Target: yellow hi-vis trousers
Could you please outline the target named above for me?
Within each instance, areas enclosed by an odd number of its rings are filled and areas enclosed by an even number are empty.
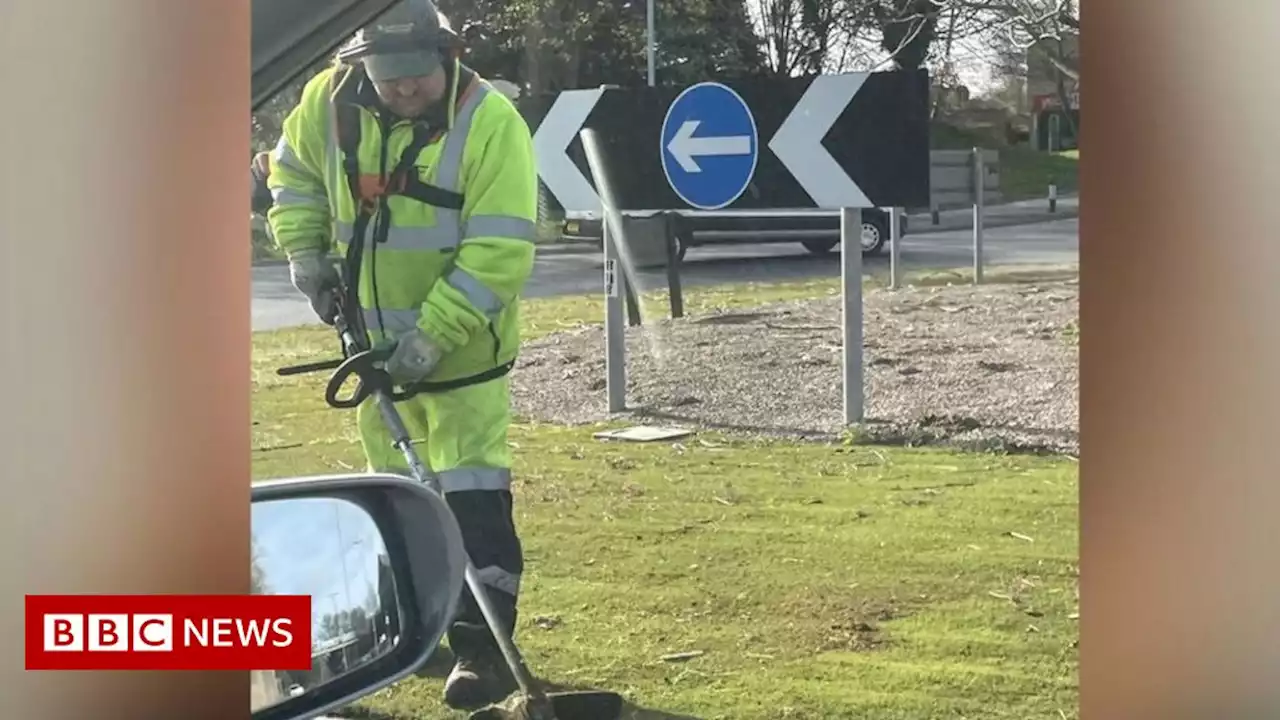
[[[511,451],[507,440],[511,420],[509,375],[494,380],[437,393],[424,393],[395,405],[424,463],[439,476],[443,492],[460,526],[468,554],[508,630],[515,628],[517,599],[523,564],[522,548],[512,517],[511,476]],[[369,470],[411,476],[406,460],[395,446],[372,398],[357,408],[357,421]],[[450,649],[461,658],[497,650],[471,593],[466,590],[449,634]]]

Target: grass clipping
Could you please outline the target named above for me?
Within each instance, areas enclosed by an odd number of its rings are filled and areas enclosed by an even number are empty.
[[[1073,279],[1034,282],[914,287],[891,291],[869,288],[864,299],[864,356],[867,420],[855,431],[859,439],[876,442],[955,445],[972,449],[1078,453],[1078,284]],[[701,314],[676,320],[660,319],[627,331],[628,404],[631,415],[738,432],[829,438],[843,433],[841,304],[838,294],[820,298],[788,300],[752,308]],[[594,423],[608,418],[602,327],[584,327],[527,343],[514,376],[514,406],[523,416],[566,424]]]

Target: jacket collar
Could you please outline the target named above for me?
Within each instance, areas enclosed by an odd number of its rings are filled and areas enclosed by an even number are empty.
[[[395,117],[385,106],[380,99],[372,82],[365,73],[362,66],[356,65],[353,70],[350,101],[380,117]],[[454,90],[454,103],[459,107],[468,87],[478,79],[475,72],[459,62],[446,62],[444,66],[446,87]],[[416,120],[426,122],[429,127],[444,128],[448,126],[448,116],[449,99],[447,94],[428,109],[425,116]],[[458,83],[453,83],[456,75]]]

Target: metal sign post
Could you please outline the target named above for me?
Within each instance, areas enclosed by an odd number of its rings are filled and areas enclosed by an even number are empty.
[[[864,421],[863,306],[863,282],[861,236],[862,208],[840,208],[842,321],[843,413],[845,426]]]
[[[983,237],[983,226],[985,199],[985,177],[984,156],[981,149],[975,147],[972,152],[974,197],[973,204],[973,281],[974,285],[983,283],[984,258]]]
[[[685,242],[687,238],[679,237],[685,232],[683,220],[677,213],[669,212],[663,214],[664,238],[666,246],[667,274],[670,316],[673,320],[684,316],[684,304],[680,273],[682,261],[679,255],[678,248],[679,244]]]
[[[900,262],[901,218],[897,208],[889,208],[890,274],[890,289],[898,289],[900,280]]]
[[[617,235],[608,213],[604,213],[603,229],[605,289],[606,392],[609,412],[619,412],[625,410],[626,404],[625,332],[626,326],[624,307],[627,279],[621,268],[617,243]]]
[[[626,409],[625,337],[626,325],[624,314],[628,280],[619,250],[620,244],[625,243],[623,220],[614,202],[599,140],[592,129],[585,129],[579,134],[601,202],[602,233],[604,259],[606,373],[606,393],[609,412],[620,412]]]

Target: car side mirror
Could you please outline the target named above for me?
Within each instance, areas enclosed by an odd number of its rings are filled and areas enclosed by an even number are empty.
[[[252,593],[260,594],[309,595],[312,599],[312,667],[305,671],[258,671],[250,674],[250,707],[253,720],[303,720],[336,710],[406,677],[425,664],[443,637],[463,590],[466,558],[461,532],[444,499],[424,484],[395,475],[363,474],[271,480],[253,485],[251,499]]]

